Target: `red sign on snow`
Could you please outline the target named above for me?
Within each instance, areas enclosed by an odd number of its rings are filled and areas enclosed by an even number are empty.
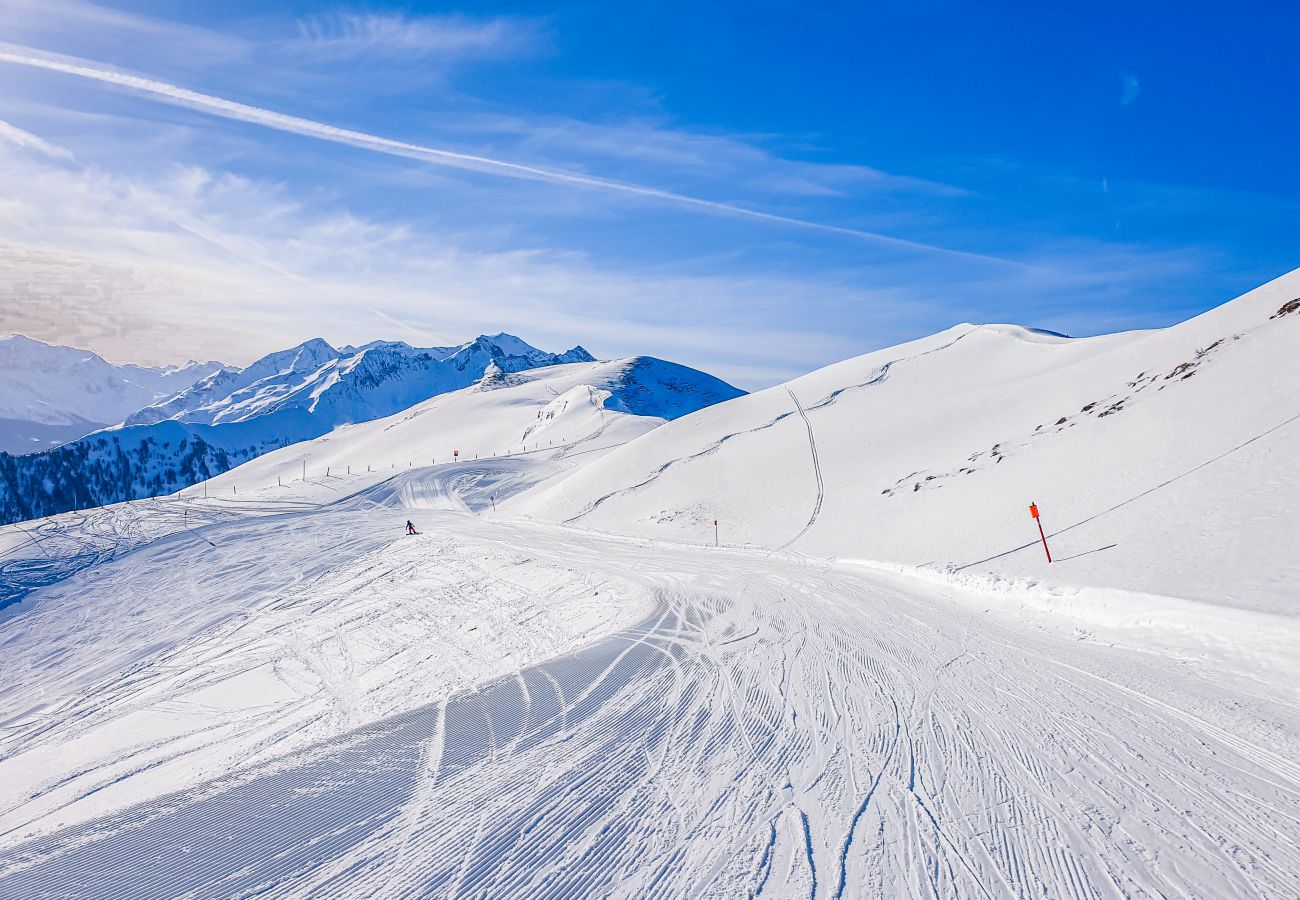
[[[1035,503],[1031,503],[1030,508],[1029,507],[1032,518],[1037,519],[1039,518],[1039,512]]]

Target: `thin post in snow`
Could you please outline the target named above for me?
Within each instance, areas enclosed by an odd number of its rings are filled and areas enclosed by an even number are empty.
[[[1051,565],[1052,559],[1041,521],[1039,511],[1035,501],[1031,501],[1030,510],[1030,514],[1037,524],[1043,546],[1046,554],[1047,562]]]

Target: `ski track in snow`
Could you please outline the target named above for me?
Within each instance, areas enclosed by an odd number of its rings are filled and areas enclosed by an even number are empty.
[[[844,394],[882,384],[887,380],[893,367],[899,364],[934,354],[951,347],[969,335],[979,330],[979,326],[973,326],[950,341],[925,351],[885,362],[863,382],[838,388],[808,408],[814,411],[833,404]]]
[[[0,837],[0,896],[160,897],[187,896],[772,896],[1295,896],[1300,894],[1300,783],[1293,707],[1179,670],[1174,662],[997,622],[918,585],[796,558],[675,546],[510,523],[488,524],[453,506],[420,512],[423,526],[449,542],[437,561],[466,592],[489,589],[472,561],[492,553],[553,569],[635,581],[654,594],[658,608],[639,624],[471,690],[420,705],[227,776],[15,844]],[[312,558],[317,583],[333,570],[345,576],[345,594],[364,582],[404,577],[332,544],[333,562]],[[463,483],[466,472],[407,472],[394,496],[440,498]],[[356,677],[347,653],[324,655],[304,643],[298,657],[324,683]],[[403,511],[351,501],[333,530],[361,521],[394,528]],[[291,540],[323,513],[303,512],[251,527]],[[168,565],[215,551],[189,539],[176,545]],[[283,576],[297,583],[308,577],[306,556]],[[92,694],[69,712],[84,718],[98,709]],[[382,609],[343,609],[348,616],[382,615]],[[121,519],[114,525],[142,535],[140,524]],[[136,664],[142,693],[153,684]]]
[[[810,517],[804,526],[796,535],[773,551],[774,553],[786,550],[804,536],[814,525],[824,502],[825,488],[813,427],[811,422],[804,408],[792,390],[787,387],[787,391],[806,427],[812,464],[816,485],[816,495]]]
[[[598,497],[575,515],[567,519],[565,524],[571,524],[593,512],[607,501],[641,490],[654,482],[673,467],[714,453],[730,440],[763,431],[774,426],[795,413],[787,412],[778,415],[766,422],[755,427],[724,435],[701,450],[683,457],[670,460],[662,464],[641,481]]]

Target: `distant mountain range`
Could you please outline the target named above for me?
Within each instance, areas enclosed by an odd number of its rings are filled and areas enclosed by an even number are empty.
[[[402,342],[380,342],[337,349],[319,338],[266,356],[243,369],[220,366],[202,373],[177,391],[122,415],[123,423],[82,436],[54,449],[18,456],[0,453],[0,522],[11,522],[81,508],[169,493],[204,480],[272,450],[329,433],[337,427],[385,417],[433,397],[492,379],[545,366],[595,361],[581,346],[559,354],[542,351],[509,334],[479,337],[458,347],[414,348]],[[654,396],[665,391],[681,410],[689,411],[716,400],[674,394],[672,385],[628,385],[633,406],[638,395]],[[723,388],[706,395],[722,399],[742,393],[719,381]]]
[[[151,367],[112,364],[90,351],[49,344],[20,335],[0,339],[0,450],[14,455],[42,451],[119,422],[139,409],[173,395],[222,368],[219,362],[190,362],[183,366]]]
[[[401,342],[380,342],[338,350],[318,338],[262,358],[244,369],[222,368],[174,395],[127,416],[125,425],[147,425],[167,420],[195,424],[219,425],[245,422],[270,416],[299,419],[305,411],[321,434],[338,425],[371,420],[405,408],[429,397],[475,383],[488,365],[495,364],[505,373],[558,364],[594,360],[580,345],[560,355],[541,351],[510,335],[482,336],[461,346],[418,349]]]

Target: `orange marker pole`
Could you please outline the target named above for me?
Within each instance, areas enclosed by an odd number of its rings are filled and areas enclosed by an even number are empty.
[[[1040,534],[1040,538],[1044,547],[1048,564],[1052,563],[1052,559],[1041,521],[1038,508],[1035,503],[1031,501],[1030,510],[1030,514],[1037,524]]]

